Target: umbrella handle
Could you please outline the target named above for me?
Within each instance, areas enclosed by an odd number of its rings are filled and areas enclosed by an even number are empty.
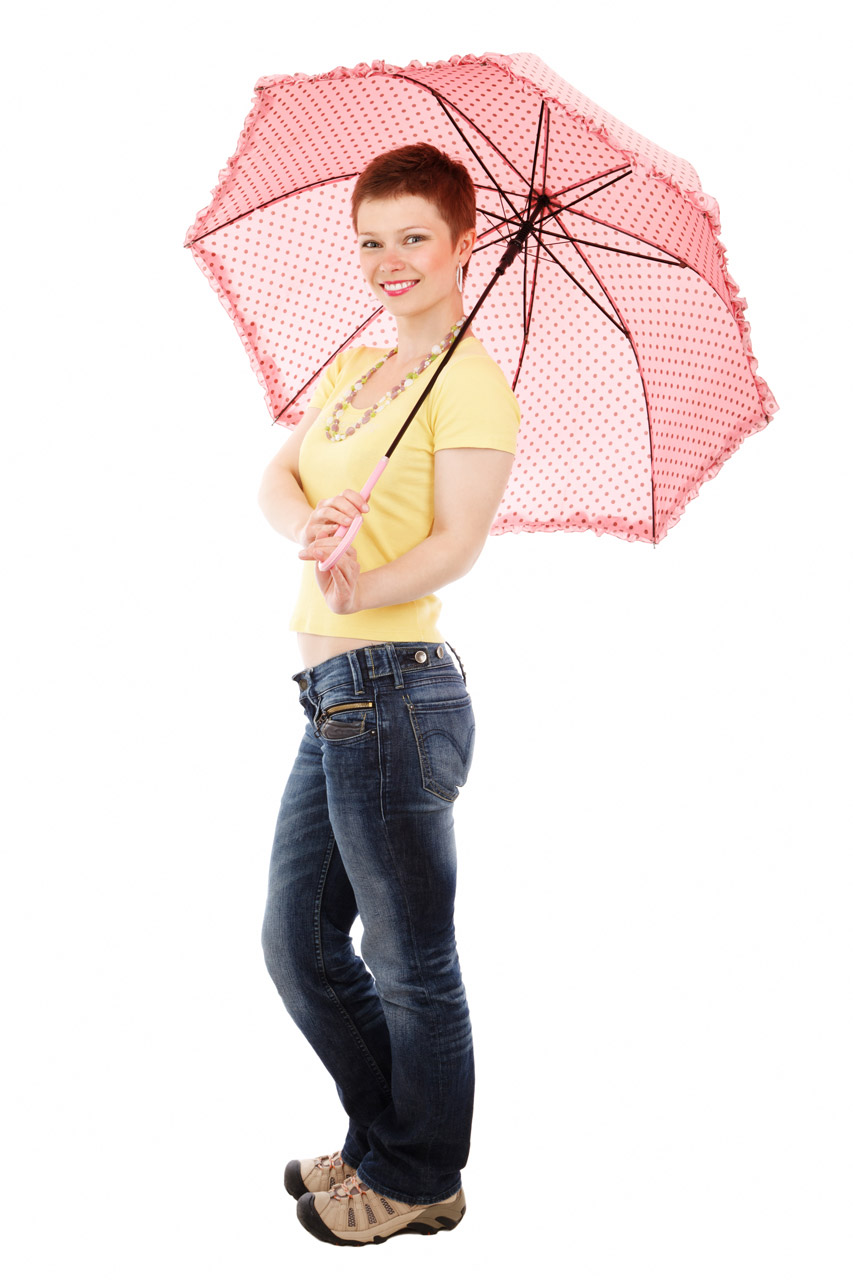
[[[348,526],[339,525],[334,536],[342,539],[340,544],[325,561],[319,562],[318,566],[321,571],[325,572],[332,568],[356,536],[363,522],[363,516],[359,513]],[[388,463],[389,459],[386,455],[379,462],[360,492],[362,497],[367,500],[372,490]]]

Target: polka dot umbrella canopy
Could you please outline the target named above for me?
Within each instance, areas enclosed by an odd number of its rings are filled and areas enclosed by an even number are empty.
[[[745,437],[765,427],[778,407],[752,353],[745,301],[727,270],[716,201],[703,191],[692,165],[657,146],[583,96],[532,54],[487,54],[398,67],[380,61],[321,74],[262,77],[238,144],[205,208],[187,234],[185,242],[233,319],[276,421],[295,426],[324,367],[347,345],[394,346],[394,321],[369,292],[359,269],[348,205],[356,177],[374,155],[425,140],[467,164],[477,191],[478,238],[465,289],[469,298],[484,298],[475,330],[512,385],[522,412],[515,465],[491,532],[588,530],[657,544]]]

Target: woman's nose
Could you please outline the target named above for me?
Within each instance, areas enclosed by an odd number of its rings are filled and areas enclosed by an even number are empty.
[[[388,249],[383,257],[381,268],[383,272],[390,272],[396,270],[401,269],[404,265],[401,255],[394,250]]]

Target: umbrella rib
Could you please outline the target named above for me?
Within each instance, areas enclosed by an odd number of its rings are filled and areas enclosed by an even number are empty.
[[[277,423],[281,416],[305,391],[322,373],[335,358],[355,337],[366,329],[374,319],[384,311],[384,307],[379,307],[352,331],[307,382],[303,384],[273,419],[273,423]]]
[[[570,192],[595,181],[609,177],[613,174],[618,175],[613,181],[631,176],[633,172],[631,166],[622,166],[600,173],[571,184],[559,191],[552,193],[552,199],[558,199]],[[586,198],[586,195],[593,194],[605,188],[596,188],[596,191],[582,195],[580,199]]]
[[[625,336],[631,347],[643,388],[644,401],[647,420],[649,447],[649,462],[651,493],[652,538],[654,544],[656,540],[656,524],[654,478],[653,445],[647,388],[636,346],[627,324],[614,324]],[[575,245],[576,251],[595,280],[615,312],[622,319],[618,307],[592,265],[580,249]],[[613,319],[603,312],[613,324]],[[676,265],[664,263],[661,265]],[[607,248],[609,246],[595,246]]]
[[[357,173],[340,175],[336,177],[323,179],[283,193],[268,200],[214,227],[207,230],[193,240],[186,239],[183,247],[189,247],[198,243],[207,236],[219,231],[246,217],[282,200],[320,186],[329,186],[339,182],[346,181],[358,176]]]
[[[567,211],[577,212],[579,216],[584,216],[583,210],[578,212],[575,208],[582,200],[590,198],[599,194],[605,190],[610,186],[628,176],[626,173],[613,178],[610,182],[605,183],[591,191],[578,196],[577,198],[559,207],[553,209],[549,216],[554,216]]]
[[[607,184],[581,196],[577,200],[551,211],[547,216],[554,219],[570,242],[575,242],[575,238],[569,232],[560,218],[559,214],[569,211],[578,218],[592,222],[596,225],[625,236],[630,239],[647,245],[658,252],[667,254],[671,261],[667,264],[664,259],[639,254],[635,256],[648,257],[652,261],[662,262],[666,265],[678,265],[684,267],[691,265],[676,254],[622,227],[617,227],[605,220],[583,211],[578,210],[575,206],[579,201],[606,189],[611,183]],[[630,252],[612,247],[613,252],[625,253]],[[626,177],[629,173],[624,173],[619,177]],[[578,239],[577,243],[589,243]],[[610,249],[612,246],[598,246]],[[565,188],[566,192],[572,188]],[[617,178],[612,181],[617,181],[621,178]],[[607,176],[603,173],[600,177]]]
[[[549,216],[553,217],[569,242],[590,244],[594,247],[604,248],[617,253],[630,254],[666,265],[677,265],[681,267],[690,267],[689,263],[676,254],[657,245],[641,236],[584,212],[573,210],[575,216],[626,237],[631,240],[645,244],[659,253],[667,254],[671,261],[623,249],[619,249],[614,246],[597,244],[593,242],[587,242],[572,236],[558,215],[565,210],[558,210]]]
[[[529,237],[525,240],[524,251],[523,295],[524,333],[512,386],[514,392],[519,380],[528,341],[541,253],[541,236],[547,205],[543,205],[539,214],[539,234],[536,238],[536,249],[529,298],[527,292],[527,274],[529,243]],[[547,184],[547,171],[550,113],[544,113],[545,103],[540,111],[540,130],[544,114],[545,130],[545,144],[543,156],[542,177],[540,189],[544,194]],[[532,194],[538,157],[539,131],[537,137],[531,181],[531,194],[528,206],[528,218],[532,207]]]
[[[550,134],[550,112],[548,109],[545,120],[545,145],[544,149],[542,179],[541,190],[544,194],[546,190],[547,179],[548,157]]]
[[[477,206],[477,212],[492,220],[492,225],[487,228],[478,239],[482,241],[485,236],[497,231],[498,227],[512,225],[512,229],[500,235],[496,235],[493,239],[478,244],[472,252],[476,252],[507,240],[515,233],[515,228],[520,224],[517,218],[505,217],[499,218],[498,214],[487,209]]]
[[[533,207],[533,195],[535,187],[536,171],[538,159],[539,145],[545,109],[545,102],[540,103],[540,110],[531,171],[531,175],[525,213],[525,218],[529,218]],[[544,180],[542,188],[544,191]]]
[[[609,322],[627,337],[628,335],[623,326],[613,319],[601,305],[575,277],[567,267],[555,256],[541,239],[538,233],[535,229],[532,233],[544,251],[569,278],[576,286],[589,300],[592,304],[598,308]],[[601,283],[596,275],[596,280]]]
[[[497,214],[491,211],[477,207],[476,211],[488,218],[495,219],[492,224],[483,234],[488,234],[486,232],[496,230],[500,226],[516,221],[508,217],[498,218]]]
[[[541,245],[537,235],[536,240],[536,249],[529,301],[525,306],[524,335],[520,350],[516,369],[512,384],[513,392],[516,389],[520,375],[528,341],[531,318],[538,274],[538,270],[541,253]],[[528,242],[525,242],[525,280],[527,265]],[[525,285],[525,302],[526,300],[526,283]]]
[[[473,128],[513,172],[524,182],[524,176],[515,164],[506,156],[485,131],[478,126],[457,104],[451,103],[436,91],[430,89],[441,107],[479,162],[496,188],[500,189],[498,184],[450,113],[449,107],[452,106],[454,111]]]
[[[521,360],[521,355],[527,342],[529,326],[529,318],[527,310],[527,281],[529,237],[525,239],[523,251],[522,294],[523,338],[515,376],[513,382],[514,391]]]
[[[479,191],[492,192],[496,190],[494,186],[483,183],[473,183],[475,190]],[[525,193],[507,191],[504,193],[520,201],[524,201],[527,197]],[[498,189],[503,193],[504,189]]]
[[[448,109],[443,98],[436,91],[429,89],[437,102],[447,117],[492,183],[494,189],[501,192],[502,197],[506,199],[516,216],[520,217],[519,211],[515,207],[506,192],[502,189]],[[510,168],[523,180],[523,176],[517,168],[500,150],[485,133],[454,104],[454,110],[473,127],[504,162]]]
[[[541,234],[551,237],[554,242],[584,245],[591,248],[605,249],[610,252],[627,256],[633,256],[646,261],[655,262],[661,265],[684,266],[690,265],[680,261],[673,261],[658,257],[652,254],[645,254],[638,251],[620,248],[613,245],[594,241],[589,241],[566,232],[559,233],[545,227]],[[660,253],[667,253],[668,251],[661,249]]]
[[[496,236],[492,239],[477,244],[473,251],[475,253],[494,246],[503,242],[506,242],[512,238],[514,232],[508,230],[506,233]],[[494,230],[494,228],[489,228],[484,234],[488,234],[489,231]]]
[[[654,477],[653,441],[649,408],[648,392],[638,352],[627,324],[623,331],[631,346],[639,376],[642,384],[648,431],[649,451],[649,463],[651,494],[652,540],[654,545],[656,538],[655,494]],[[597,282],[616,313],[620,315],[618,306],[611,297],[605,286],[584,254],[578,248],[577,252]]]

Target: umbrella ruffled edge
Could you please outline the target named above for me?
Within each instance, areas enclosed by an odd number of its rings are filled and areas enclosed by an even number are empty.
[[[215,184],[210,190],[211,200],[197,212],[194,222],[187,231],[183,247],[192,248],[193,242],[206,231],[206,221],[212,210],[216,196],[234,170],[243,150],[244,143],[248,141],[255,119],[264,103],[256,84],[254,97],[248,114],[239,135],[235,149],[219,172]]]
[[[302,415],[298,414],[293,422],[286,418],[280,413],[277,417],[270,389],[256,353],[251,344],[248,336],[240,322],[230,298],[223,288],[205,260],[200,254],[193,252],[193,257],[228,315],[243,345],[258,382],[263,389],[265,402],[274,425],[284,424],[293,429],[298,423]]]
[[[623,529],[599,527],[591,522],[582,527],[568,527],[557,525],[551,528],[544,528],[540,525],[522,523],[498,528],[498,520],[503,521],[509,517],[499,517],[488,532],[492,536],[503,536],[511,534],[536,533],[578,533],[593,532],[596,537],[611,536],[629,542],[642,542],[648,545],[658,545],[663,541],[671,529],[679,523],[689,503],[697,497],[703,485],[717,475],[724,465],[749,437],[765,429],[770,421],[762,419],[749,427],[721,454],[706,469],[686,493],[677,507],[670,514],[659,531],[655,542],[640,534]]]
[[[380,74],[395,74],[419,70],[489,63],[500,65],[507,71],[511,70],[512,56],[493,52],[481,54],[456,55],[426,63],[416,60],[402,66],[378,60],[367,63],[363,62],[351,68],[339,66],[328,72],[313,74],[300,73],[276,75],[259,78],[255,84],[255,90],[275,85],[296,83],[307,79],[318,81],[331,79],[360,78]]]
[[[770,418],[768,414],[764,419],[757,422],[741,433],[737,439],[712,463],[707,468],[692,486],[676,509],[672,512],[666,521],[665,526],[657,540],[658,544],[682,518],[689,503],[697,497],[703,485],[717,475],[727,460],[733,456],[747,439],[763,430],[769,425]]]

